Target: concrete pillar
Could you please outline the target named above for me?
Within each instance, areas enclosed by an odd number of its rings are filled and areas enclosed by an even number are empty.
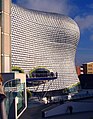
[[[1,20],[0,18],[1,26],[1,73],[7,73],[11,71],[11,36],[10,38],[11,34],[11,25],[10,21],[11,21],[10,17],[11,5],[11,0],[0,0],[0,2],[3,2],[1,3],[0,4],[2,4],[1,15]]]
[[[0,74],[1,72],[1,26],[0,28]]]

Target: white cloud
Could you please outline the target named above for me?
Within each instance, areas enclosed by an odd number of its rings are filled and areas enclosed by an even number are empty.
[[[17,0],[17,3],[29,9],[34,9],[42,11],[50,12],[59,13],[67,15],[69,14],[76,9],[76,6],[73,6],[68,3],[68,0]]]
[[[38,10],[42,11],[51,12],[63,14],[70,16],[78,11],[78,7],[73,4],[71,4],[70,0],[17,0],[17,4],[18,4],[25,7],[25,8]],[[83,14],[83,16],[76,16],[74,20],[77,22],[82,32],[83,31],[87,29],[89,30],[93,28],[93,15],[89,15]],[[93,6],[93,4],[91,4],[88,6],[92,8]]]
[[[89,4],[91,5],[87,5],[88,8],[93,8],[93,4]]]
[[[93,33],[90,37],[91,40],[93,40]]]
[[[93,29],[93,15],[89,15],[85,16],[76,16],[74,20],[78,23],[79,26],[82,31],[86,30],[90,30]]]

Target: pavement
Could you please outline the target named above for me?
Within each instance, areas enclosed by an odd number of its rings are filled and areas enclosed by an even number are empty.
[[[41,103],[37,102],[31,101],[28,103],[28,107],[25,111],[20,117],[19,119],[43,119],[45,118],[42,118],[42,110],[47,107],[49,106],[49,104],[47,105],[44,104],[40,102]],[[46,118],[45,119],[93,119],[93,112],[84,112],[82,113],[78,113],[68,114],[55,116]]]
[[[93,119],[93,112],[85,112],[83,113],[76,113],[69,115],[71,114],[66,115],[62,115],[48,118],[44,118],[47,119]],[[41,117],[41,119],[42,119],[42,118]]]

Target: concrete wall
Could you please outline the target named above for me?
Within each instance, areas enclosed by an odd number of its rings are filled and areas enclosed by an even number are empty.
[[[73,113],[81,112],[92,111],[93,111],[93,102],[69,102],[67,103],[66,103],[56,107],[55,108],[48,111],[45,111],[45,117],[53,116],[63,114],[69,114],[70,113],[68,109],[67,110],[68,106],[72,106],[73,108]]]

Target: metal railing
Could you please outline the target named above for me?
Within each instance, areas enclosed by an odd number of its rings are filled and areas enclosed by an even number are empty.
[[[8,119],[12,119],[10,118],[12,117],[14,119],[17,119],[18,116],[25,107],[25,84],[20,82],[20,79],[10,79],[12,80],[8,80],[8,81],[4,83],[4,88],[6,96],[7,97],[5,101],[7,116],[8,114]],[[16,99],[15,101],[16,98],[17,96],[17,102],[15,106]],[[13,117],[13,113],[15,116],[14,118]],[[16,105],[17,108],[15,108]]]

